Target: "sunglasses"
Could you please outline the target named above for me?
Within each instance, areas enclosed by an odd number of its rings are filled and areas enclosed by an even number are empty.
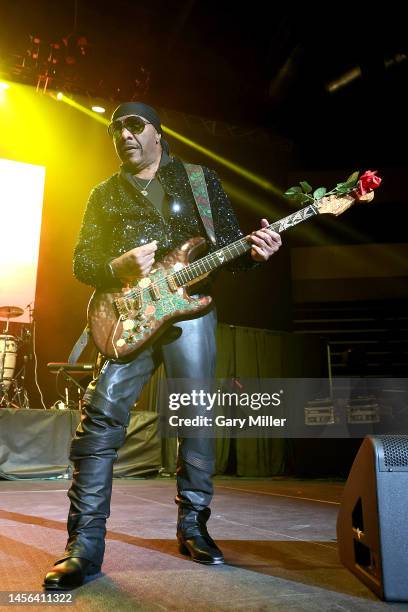
[[[108,127],[108,134],[115,139],[119,138],[121,136],[123,129],[127,129],[129,131],[133,134],[141,134],[145,128],[146,124],[151,124],[147,121],[138,116],[132,116],[122,120],[119,119],[112,122]]]

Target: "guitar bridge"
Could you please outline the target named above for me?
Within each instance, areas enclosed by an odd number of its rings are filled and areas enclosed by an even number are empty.
[[[121,318],[127,318],[128,314],[128,312],[124,298],[116,298],[114,301],[115,306],[118,313]]]
[[[133,314],[141,309],[143,303],[142,294],[138,293],[135,297],[120,297],[115,299],[114,302],[119,316],[126,319],[131,317]]]

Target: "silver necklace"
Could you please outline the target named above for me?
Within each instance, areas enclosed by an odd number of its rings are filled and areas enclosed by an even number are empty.
[[[142,195],[146,196],[148,195],[148,191],[147,190],[151,182],[153,181],[154,177],[152,177],[144,187],[143,189],[134,176],[133,175],[133,178]]]

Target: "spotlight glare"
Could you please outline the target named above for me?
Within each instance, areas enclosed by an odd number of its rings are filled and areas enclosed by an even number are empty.
[[[269,180],[250,171],[243,167],[189,139],[183,135],[162,124],[163,131],[184,144],[207,156],[246,179],[280,198],[284,199],[283,194],[283,190]],[[109,125],[109,120],[102,116],[105,111],[105,107],[91,106],[93,107],[85,106],[75,101],[74,99],[59,92],[56,99],[60,100],[81,112],[90,116],[95,120],[107,126]]]
[[[10,85],[9,84],[4,82],[0,82],[0,91],[4,91],[10,88]]]

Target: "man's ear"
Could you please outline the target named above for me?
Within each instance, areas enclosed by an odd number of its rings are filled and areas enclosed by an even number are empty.
[[[159,143],[161,138],[161,134],[157,133],[156,134],[156,144],[158,144]]]

